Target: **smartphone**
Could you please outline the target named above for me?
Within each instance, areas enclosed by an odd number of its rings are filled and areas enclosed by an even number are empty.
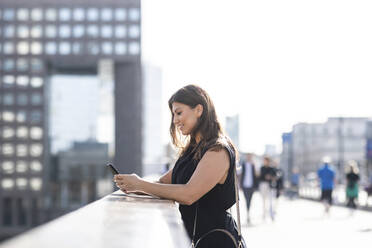
[[[113,175],[115,175],[119,174],[119,171],[115,168],[113,164],[109,163],[107,165],[108,169],[109,168]]]

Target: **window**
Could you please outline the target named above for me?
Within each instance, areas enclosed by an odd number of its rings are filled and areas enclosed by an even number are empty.
[[[3,19],[7,21],[11,21],[14,20],[15,14],[15,13],[14,9],[4,9],[3,15]]]
[[[30,137],[33,139],[37,140],[41,139],[43,135],[43,131],[42,128],[38,127],[32,127],[30,131]]]
[[[7,75],[3,76],[3,84],[5,88],[9,88],[14,86],[13,85],[15,84],[15,77],[11,75]]]
[[[32,8],[31,15],[31,19],[34,21],[41,21],[42,19],[42,9],[38,8],[34,8],[33,10]]]
[[[31,100],[31,104],[34,105],[40,105],[42,102],[42,97],[40,93],[36,92],[34,93],[32,93]]]
[[[14,154],[14,147],[13,145],[9,143],[5,143],[4,145],[3,143],[3,150],[2,148],[3,154],[3,155],[8,156],[10,156]]]
[[[127,16],[126,10],[122,8],[118,8],[120,9],[116,9],[115,12],[115,19],[118,21],[124,21],[126,18],[126,14]]]
[[[25,178],[17,178],[16,180],[16,184],[18,189],[22,190],[26,189],[27,185],[27,179]],[[25,224],[25,221],[21,221],[21,222]],[[17,200],[21,200],[23,199],[19,199]],[[21,172],[19,173],[24,173],[22,172]],[[23,207],[24,209],[24,206]]]
[[[3,50],[4,54],[12,54],[14,52],[14,48],[13,43],[9,42],[5,42],[3,46]]]
[[[97,21],[98,19],[98,10],[95,8],[89,8],[87,14],[88,12],[88,20],[91,21]]]
[[[84,9],[80,8],[76,8],[78,9],[74,9],[73,16],[74,14],[74,20],[77,21],[83,21],[85,16],[84,11]]]
[[[102,27],[101,32],[102,37],[107,38],[111,38],[112,36],[112,27],[108,25],[106,25]]]
[[[29,35],[29,31],[28,27],[24,25],[20,25],[19,27],[18,25],[18,30],[17,34],[19,38],[27,38]]]
[[[84,34],[84,26],[82,25],[77,25],[73,27],[73,36],[76,38],[81,38]]]
[[[46,12],[46,20],[51,21],[55,21],[57,16],[57,14],[56,9],[47,9]]]
[[[99,47],[97,43],[93,42],[89,42],[88,44],[87,42],[87,52],[90,54],[97,55],[99,52]]]
[[[101,15],[101,19],[104,21],[111,21],[112,19],[112,10],[108,8],[103,8],[105,9],[102,9]]]
[[[11,127],[4,127],[3,130],[3,135],[2,135],[4,139],[8,139],[13,138],[15,133],[13,128]]]
[[[37,157],[41,155],[43,151],[43,147],[42,144],[36,143],[37,144],[32,144],[31,146],[30,155],[34,157]]]
[[[40,38],[42,35],[42,27],[39,25],[35,26],[33,26],[31,30],[31,37],[34,38]]]
[[[21,21],[27,21],[29,16],[29,14],[28,9],[27,9],[21,8],[23,9],[18,9],[17,14],[17,19]]]
[[[19,42],[18,41],[17,48],[17,52],[22,55],[25,55],[29,53],[29,46],[27,42],[23,41]]]
[[[52,25],[48,25],[46,28],[46,35],[48,38],[52,38],[56,37],[56,27]]]
[[[115,29],[115,36],[118,38],[124,38],[126,35],[126,27],[124,26],[116,26]]]
[[[32,161],[30,165],[30,169],[34,172],[38,172],[41,171],[42,167],[41,163],[39,161],[35,160],[33,161]]]
[[[96,25],[90,25],[89,27],[88,25],[87,34],[89,37],[93,37],[94,38],[98,36],[98,29]]]
[[[21,106],[23,106],[27,105],[28,101],[28,99],[27,94],[23,93],[22,93],[18,95],[17,98],[17,104]]]
[[[28,80],[29,80],[28,76],[18,76],[16,82],[18,86],[23,88],[27,86],[28,84]]]
[[[3,104],[5,105],[9,105],[7,106],[12,105],[14,104],[14,98],[13,94],[9,93],[5,94],[4,93],[3,100]]]
[[[14,37],[15,29],[13,25],[6,25],[4,28],[4,37],[9,38],[10,38]]]
[[[28,134],[28,130],[26,126],[20,126],[22,127],[18,127],[17,132],[17,137],[22,139],[27,138]]]
[[[25,173],[27,170],[27,166],[28,168],[26,161],[18,161],[16,165],[16,172],[21,173]]]
[[[2,188],[6,190],[12,189],[14,186],[14,180],[9,178],[4,178],[2,181]],[[11,224],[10,222],[9,224]]]
[[[24,144],[18,144],[17,147],[17,156],[19,157],[23,157],[27,156],[27,146]]]
[[[138,25],[131,25],[129,29],[129,37],[132,38],[138,38],[140,34],[140,30]]]
[[[63,25],[61,26],[60,27],[59,32],[59,36],[62,38],[69,38],[71,34],[70,27],[67,25]]]
[[[133,8],[129,9],[129,20],[132,21],[139,21],[140,16],[140,12],[138,8]]]
[[[112,48],[112,43],[110,42],[103,42],[102,45],[102,52],[105,54],[111,54],[113,49]]]
[[[22,123],[26,121],[26,112],[24,111],[18,111],[17,116],[17,122]]]
[[[82,53],[82,46],[80,42],[74,42],[72,48],[72,53],[74,54],[78,54]]]
[[[59,17],[61,21],[69,21],[71,18],[71,13],[70,9],[66,8],[63,8],[59,10]]]
[[[70,48],[70,43],[66,42],[61,42],[59,46],[59,53],[63,55],[65,55],[70,54],[71,46]]]
[[[31,46],[31,50],[32,54],[36,54],[35,55],[41,54],[42,50],[42,47],[40,42],[32,42]]]
[[[31,80],[31,85],[33,88],[37,88],[42,86],[43,84],[43,79],[40,77],[33,77]]]
[[[20,71],[27,71],[28,69],[28,63],[27,59],[21,58],[20,57],[17,61],[17,69]]]
[[[6,71],[10,71],[14,70],[15,66],[14,64],[14,60],[12,59],[5,59],[3,63],[3,70]]]
[[[42,119],[42,115],[41,111],[34,110],[36,111],[32,111],[30,115],[30,120],[31,124],[36,124],[41,123]]]
[[[42,61],[39,59],[31,59],[31,68],[32,72],[38,72],[42,71],[43,66],[42,65]]]
[[[42,180],[39,178],[32,178],[30,181],[30,185],[32,190],[37,191],[41,190],[42,184]]]
[[[123,42],[119,42],[115,44],[115,50],[116,54],[121,55],[126,54],[127,50],[127,48],[126,43]]]
[[[129,45],[129,53],[133,55],[139,54],[140,50],[140,47],[138,42],[131,42]]]
[[[3,120],[6,122],[13,122],[14,120],[14,113],[9,111],[4,111],[3,114]]]
[[[52,55],[56,54],[57,46],[56,48],[56,43],[54,42],[47,42],[45,46],[45,53],[48,54]]]
[[[2,171],[6,174],[10,174],[14,173],[14,162],[12,161],[6,161],[2,162]]]

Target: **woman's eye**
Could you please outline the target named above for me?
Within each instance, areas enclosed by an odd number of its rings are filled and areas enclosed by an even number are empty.
[[[179,112],[175,114],[180,115],[183,114],[181,113],[183,112]]]

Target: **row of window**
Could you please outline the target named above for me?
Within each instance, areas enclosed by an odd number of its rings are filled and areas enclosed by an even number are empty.
[[[0,112],[0,120],[7,123],[11,123],[16,121],[16,122],[20,124],[25,123],[36,124],[40,124],[42,121],[42,112],[39,110],[26,111],[24,110],[18,110],[16,113],[11,111],[4,111]]]
[[[25,126],[20,126],[16,128],[7,126],[5,126],[2,131],[1,136],[4,140],[11,139],[15,137],[22,139],[30,138],[36,140],[41,140],[43,136],[43,130],[39,127],[33,127],[29,128]]]
[[[58,37],[63,38],[81,38],[85,35],[92,38],[100,38],[98,37],[107,38],[123,38],[128,37],[134,39],[140,37],[140,30],[139,25],[130,25],[127,27],[123,25],[104,25],[100,26],[96,25],[75,25],[72,27],[66,24],[58,26],[54,25],[46,25],[44,30],[41,25],[34,25],[30,28],[25,25],[20,25],[16,27],[13,25],[8,25],[3,28],[3,36],[6,38],[15,38],[13,37],[22,38],[39,38],[43,37],[43,33],[45,38],[54,38]],[[8,52],[4,46],[4,53]]]
[[[1,188],[4,190],[11,190],[15,188],[16,187],[20,190],[25,190],[29,188],[34,191],[40,191],[42,186],[42,180],[39,178],[30,178],[32,179],[20,178],[15,179],[9,178],[3,178],[1,181]],[[29,183],[29,187],[28,185]]]
[[[2,100],[3,105],[8,106],[18,105],[21,106],[26,106],[30,104],[34,106],[41,105],[43,100],[42,95],[38,92],[34,92],[29,95],[25,93],[20,93],[16,96],[12,93],[6,93],[1,96],[0,95],[0,100]]]
[[[43,151],[43,145],[40,143],[34,143],[30,145],[23,144],[19,144],[15,145],[12,143],[4,143],[2,146],[2,152],[1,152],[3,156],[12,156],[16,155],[18,157],[25,157],[29,156],[34,157],[38,157],[42,155]]]
[[[29,86],[33,88],[37,88],[42,87],[44,83],[43,78],[39,77],[30,77],[26,75],[21,75],[16,77],[12,75],[3,75],[1,82],[0,80],[0,85],[3,85],[3,88],[13,88],[15,84],[16,86],[20,88],[25,88]],[[13,104],[10,102],[8,102],[8,104]],[[9,98],[13,98],[10,95]]]
[[[36,73],[41,72],[43,68],[43,64],[41,59],[33,58],[32,59],[22,58],[15,59],[11,58],[6,58],[1,60],[0,61],[0,66],[3,71],[15,71],[13,70],[22,71],[27,71],[29,70]]]
[[[11,8],[3,9],[2,19],[6,21],[12,21],[16,20],[21,21],[44,21],[86,21],[123,21],[127,20],[135,22],[139,21],[140,17],[140,8],[118,8],[114,9],[110,8],[86,8],[59,8],[61,9],[49,8],[45,9],[39,8],[31,8],[33,9],[23,8],[15,9]]]
[[[36,173],[40,172],[42,169],[42,165],[39,160],[35,160],[28,162],[29,161],[18,160],[15,164],[14,161],[6,160],[1,163],[1,172],[4,174],[23,173],[25,173],[29,171]]]
[[[97,42],[91,41],[86,43],[82,42],[73,42],[71,43],[66,41],[57,43],[55,42],[46,42],[44,48],[41,43],[36,41],[29,43],[25,41],[21,41],[16,44],[16,52],[21,55],[25,55],[30,54],[35,55],[39,55],[43,53],[43,47],[44,49],[44,53],[48,55],[54,55],[58,53],[62,55],[75,54],[82,54],[84,53],[96,55],[100,53],[107,54],[112,54],[123,55],[128,53],[132,55],[137,55],[140,51],[140,47],[139,42],[130,42],[127,49],[127,42],[111,42],[107,41],[103,42]],[[11,54],[15,52],[13,43],[7,41],[4,45],[4,52],[7,51],[7,54]],[[4,70],[9,71],[13,66],[14,70],[14,64],[5,64],[10,62],[4,61]]]

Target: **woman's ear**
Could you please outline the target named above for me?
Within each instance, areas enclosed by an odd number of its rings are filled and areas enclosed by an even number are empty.
[[[196,107],[196,112],[198,117],[200,117],[202,115],[203,111],[203,106],[200,104],[199,103]]]

